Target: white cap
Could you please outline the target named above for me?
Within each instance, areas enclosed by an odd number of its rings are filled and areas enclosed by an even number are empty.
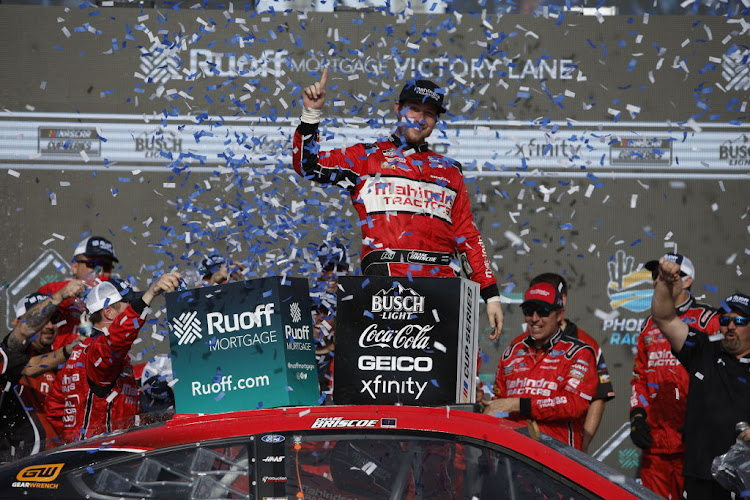
[[[85,299],[88,312],[92,314],[116,303],[122,300],[122,298],[116,286],[111,283],[105,281],[97,285],[91,289]]]
[[[683,259],[680,265],[680,271],[684,273],[686,277],[690,277],[695,279],[695,268],[691,260],[687,257],[683,255]]]

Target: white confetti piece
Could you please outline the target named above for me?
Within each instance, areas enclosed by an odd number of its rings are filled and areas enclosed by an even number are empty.
[[[700,372],[696,372],[695,375],[698,379],[702,380],[704,379],[704,375]]]
[[[56,234],[58,233],[53,233],[52,236],[58,239],[63,241],[65,240],[65,236],[64,235]]]
[[[445,353],[447,350],[445,346],[441,343],[437,341],[434,341],[433,346],[435,349]]]
[[[109,404],[110,403],[117,397],[119,393],[118,392],[113,390],[107,397],[106,400]]]
[[[8,174],[14,177],[18,178],[20,177],[20,173],[12,169],[9,169],[8,172]]]
[[[83,161],[87,163],[89,161],[89,157],[85,150],[81,150],[80,153],[81,158],[82,156]]]
[[[50,192],[49,195],[50,204],[53,206],[56,206],[57,204],[57,200],[56,195],[54,192]]]
[[[307,415],[312,411],[309,409],[307,409],[302,411],[297,415],[300,417]]]
[[[167,188],[173,189],[176,187],[176,183],[163,183],[163,187],[166,189]]]

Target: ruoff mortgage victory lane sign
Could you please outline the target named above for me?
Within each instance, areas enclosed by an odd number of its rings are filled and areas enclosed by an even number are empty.
[[[339,279],[333,399],[336,404],[388,404],[437,405],[474,402],[476,382],[478,309],[479,287],[473,281],[457,278],[424,278],[347,276]]]
[[[293,405],[315,405],[319,395],[308,287],[306,279],[273,277],[170,293],[166,295],[168,318],[171,331],[170,342],[174,375],[177,380],[174,386],[176,410],[181,413],[212,413]]]

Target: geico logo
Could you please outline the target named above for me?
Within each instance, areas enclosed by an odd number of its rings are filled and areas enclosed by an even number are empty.
[[[234,332],[241,328],[246,330],[256,327],[265,326],[269,326],[271,322],[270,316],[274,313],[274,303],[260,304],[256,307],[255,312],[246,311],[240,314],[225,315],[219,312],[208,313],[206,317],[209,335],[213,335],[217,331],[220,333]],[[265,317],[265,325],[262,318]]]
[[[371,312],[375,313],[397,311],[397,312],[424,313],[424,308],[425,298],[420,296],[376,296],[372,296],[372,303]]]
[[[413,371],[422,372],[428,372],[432,370],[433,364],[432,359],[428,357],[390,356],[373,356],[368,355],[364,356],[360,356],[358,360],[358,369],[365,371],[390,371],[409,372]]]

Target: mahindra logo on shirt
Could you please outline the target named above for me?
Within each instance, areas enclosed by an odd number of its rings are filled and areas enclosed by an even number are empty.
[[[548,297],[551,295],[546,290],[540,289],[533,289],[528,292],[528,295],[532,296],[537,295],[539,295],[544,297]]]
[[[452,208],[457,195],[456,191],[447,186],[443,186],[430,182],[382,175],[378,177],[367,177],[359,194],[368,214],[392,212],[403,212],[435,217],[450,223]]]

